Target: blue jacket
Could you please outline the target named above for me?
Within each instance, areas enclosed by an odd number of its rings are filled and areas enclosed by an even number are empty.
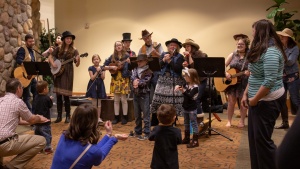
[[[285,53],[287,57],[287,61],[284,66],[284,70],[287,75],[297,72],[299,72],[298,63],[299,49],[297,45],[296,45],[292,48],[287,48],[285,49]]]
[[[127,78],[131,76],[129,75],[131,75],[129,69],[128,71],[129,65],[129,63],[127,62],[125,62],[122,71],[121,69],[122,76],[123,78]],[[112,55],[107,59],[106,59],[103,66],[108,66],[111,62],[112,64]],[[126,59],[130,56],[126,54],[124,59]],[[117,76],[117,74],[113,74],[110,76],[115,77]],[[120,61],[121,60],[117,60],[118,58],[117,59],[116,57],[116,61]]]
[[[167,52],[163,52],[159,59],[159,61],[161,68],[161,75],[164,76],[166,72],[170,72],[171,76],[173,77],[174,74],[174,77],[181,77],[182,75],[182,71],[183,67],[182,64],[184,61],[184,56],[179,53],[178,53],[174,56],[173,57],[170,63],[164,62],[163,61],[164,56],[166,53]]]

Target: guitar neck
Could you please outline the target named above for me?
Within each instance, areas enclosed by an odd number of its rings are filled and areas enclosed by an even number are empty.
[[[245,71],[244,71],[237,73],[231,76],[233,78],[243,75]]]
[[[67,63],[72,62],[74,60],[74,56],[73,58],[68,59],[62,62],[62,66],[63,65]]]

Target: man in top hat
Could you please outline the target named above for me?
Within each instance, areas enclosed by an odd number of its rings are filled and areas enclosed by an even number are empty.
[[[41,57],[37,55],[33,48],[35,44],[35,41],[33,35],[29,34],[28,33],[25,37],[25,45],[22,45],[18,50],[16,56],[16,60],[18,67],[21,66],[23,66],[23,62],[34,62],[41,61]],[[36,89],[36,84],[37,82],[35,78],[31,79],[32,78],[27,79],[25,78],[21,78],[23,79],[19,79],[24,87],[22,96],[23,100],[30,111],[32,112],[32,110],[30,102],[30,92],[32,93],[33,97],[37,94]],[[25,81],[29,80],[31,81],[28,86],[24,86],[25,84],[21,82],[27,82]]]
[[[123,33],[122,36],[123,34],[123,39],[122,41],[124,45],[124,47],[130,57],[136,57],[136,53],[130,49],[131,41],[132,41],[131,37],[131,33]]]
[[[142,30],[142,38],[140,38],[140,40],[144,40],[145,44],[141,47],[138,54],[145,54],[150,57],[160,57],[160,55],[164,52],[162,47],[160,43],[154,42],[152,42],[152,36],[153,32],[151,33],[150,33],[145,29],[146,30]],[[153,77],[150,83],[150,90],[151,88],[150,97],[150,103],[151,103],[158,78],[159,74],[160,71],[154,71],[153,73]]]

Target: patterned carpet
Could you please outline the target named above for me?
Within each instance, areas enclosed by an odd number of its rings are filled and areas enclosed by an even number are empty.
[[[186,149],[186,145],[178,145],[179,153],[179,166],[183,169],[216,169],[226,169],[241,168],[245,169],[250,168],[249,163],[249,153],[247,139],[247,128],[239,128],[235,126],[229,128],[225,127],[227,115],[225,114],[218,114],[223,121],[219,122],[215,119],[212,123],[212,128],[234,140],[230,141],[220,135],[202,136],[199,139],[200,147],[190,149]],[[132,169],[139,168],[139,169],[150,168],[151,161],[154,142],[147,141],[140,141],[135,138],[129,138],[125,141],[119,141],[112,149],[109,154],[100,166],[94,167],[92,168],[117,169],[121,169],[128,168]],[[27,164],[26,169],[46,169],[50,168],[53,154],[46,155],[42,154],[38,154],[34,159]],[[68,125],[62,122],[57,124],[53,123],[52,128],[53,139],[52,144],[55,149],[62,130],[66,130]],[[125,125],[118,124],[113,126],[114,133],[129,133],[134,127],[134,122],[130,122]],[[275,142],[279,143],[286,132],[282,130],[274,132],[275,138]],[[178,127],[180,128],[183,134],[184,129],[183,124],[183,118],[180,116]],[[28,128],[18,129],[21,133],[23,129],[26,133],[34,134],[32,130],[26,131]],[[238,124],[238,118],[234,118],[233,124]],[[3,161],[7,161],[13,157],[6,157]],[[212,131],[212,135],[216,133]]]

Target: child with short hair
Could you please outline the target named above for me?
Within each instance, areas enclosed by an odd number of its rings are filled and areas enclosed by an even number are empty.
[[[49,154],[53,152],[53,148],[51,146],[52,138],[51,129],[51,125],[50,109],[53,105],[52,99],[52,95],[50,98],[48,95],[49,91],[48,84],[46,81],[38,81],[36,86],[38,94],[35,97],[33,103],[33,110],[34,110],[33,114],[40,115],[44,116],[45,117],[50,120],[49,122],[43,123],[39,123],[35,124],[35,135],[39,135],[45,137],[46,141],[46,146],[43,150],[43,151],[45,154]]]
[[[151,166],[152,169],[156,169],[167,168],[178,169],[179,167],[178,156],[178,150],[177,145],[182,143],[181,142],[181,130],[178,128],[173,127],[172,123],[173,124],[176,118],[176,109],[171,105],[167,104],[163,104],[158,108],[157,113],[157,117],[160,123],[157,127],[156,125],[150,135],[149,140],[151,141],[155,141],[155,145],[154,146],[152,159]]]
[[[186,85],[182,87],[183,86],[175,86],[175,90],[180,91],[183,93],[184,99],[182,107],[183,107],[184,111],[183,115],[184,115],[185,136],[183,140],[182,139],[182,144],[187,144],[187,148],[192,148],[197,147],[199,146],[198,139],[198,133],[197,112],[197,102],[198,92],[199,78],[198,74],[196,70],[192,68],[190,69],[187,68],[183,69],[183,76],[186,82]],[[190,140],[190,124],[192,125],[193,133],[193,138],[191,142]]]
[[[104,68],[100,66],[101,59],[99,55],[98,54],[94,54],[92,58],[92,61],[94,65],[89,67],[88,69],[90,78],[87,88],[86,97],[88,97],[92,98],[92,105],[96,107],[97,107],[98,118],[98,122],[102,123],[103,122],[100,116],[101,116],[101,99],[106,99],[107,97],[104,82],[105,74],[105,70],[102,69]]]
[[[150,132],[150,126],[151,128],[150,119],[150,81],[153,75],[153,73],[149,68],[147,55],[143,54],[139,54],[141,55],[138,55],[136,60],[138,67],[133,70],[132,73],[131,80],[133,85],[134,93],[133,101],[134,105],[134,109],[135,123],[136,125],[134,129],[134,133],[132,132],[130,133],[130,137],[135,136],[140,140],[148,140]],[[144,131],[143,131],[142,126],[142,119],[144,122]],[[144,136],[142,136],[142,131],[143,133],[144,132]],[[143,113],[143,120],[142,117],[142,111]]]

